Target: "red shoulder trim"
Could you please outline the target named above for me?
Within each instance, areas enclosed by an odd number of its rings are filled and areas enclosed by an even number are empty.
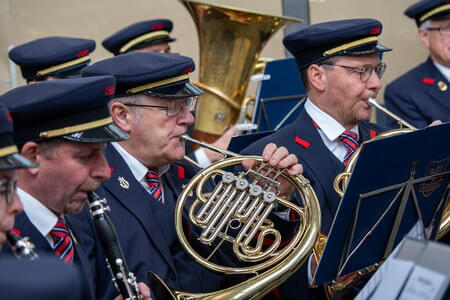
[[[375,130],[371,129],[370,129],[369,133],[370,131],[370,137],[371,139],[375,137],[377,134]]]
[[[295,137],[295,142],[299,144],[301,146],[306,149],[309,148],[310,144],[310,143],[298,137]]]
[[[435,81],[435,79],[431,78],[423,78],[422,82],[425,84],[429,85],[433,85]]]
[[[15,228],[12,228],[10,231],[20,236],[21,235],[21,231]]]
[[[110,167],[109,169],[110,173],[113,173],[114,172],[114,168]]]
[[[185,177],[185,171],[183,167],[182,166],[178,166],[178,178],[184,179]]]

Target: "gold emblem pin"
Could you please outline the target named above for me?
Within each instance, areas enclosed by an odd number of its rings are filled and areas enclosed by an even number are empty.
[[[447,84],[442,81],[439,81],[437,85],[438,85],[439,90],[443,92],[447,90],[448,87]]]

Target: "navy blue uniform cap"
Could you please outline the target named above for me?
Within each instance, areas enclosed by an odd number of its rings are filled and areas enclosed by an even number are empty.
[[[415,19],[417,26],[419,26],[426,21],[431,19],[436,20],[450,18],[450,0],[423,0],[416,3],[409,7],[404,11],[405,15],[411,18]]]
[[[167,19],[158,19],[156,20],[150,20],[138,22],[128,26],[115,33],[109,37],[103,40],[102,44],[107,50],[115,55],[123,54],[139,48],[164,42],[172,42],[176,40],[168,35],[172,30],[173,25],[171,21]]]
[[[90,58],[89,53],[93,52],[95,48],[95,40],[53,36],[34,40],[15,47],[9,51],[9,58],[20,66],[23,78],[29,81],[52,76],[60,78],[67,78],[79,75],[81,69],[90,63]]]
[[[114,94],[115,80],[112,76],[98,76],[100,77],[81,78],[47,81],[16,88],[0,96],[0,101],[8,107],[14,120],[14,137],[17,144],[23,144],[29,141],[42,141],[57,138],[62,138],[79,142],[105,142],[125,139],[129,137],[114,125],[110,116],[107,104]]]
[[[116,82],[116,97],[118,97],[140,93],[144,93],[152,96],[164,98],[181,98],[201,95],[203,92],[189,82],[189,75],[195,68],[195,64],[191,58],[179,55],[163,53],[139,52],[133,52],[103,60],[93,64],[82,71],[82,76],[114,75]]]
[[[5,105],[0,103],[0,170],[4,170],[20,168],[26,168],[35,167],[36,165],[28,160],[24,157],[18,153],[18,149],[14,141],[13,134],[13,122],[12,117],[10,113]]]
[[[333,21],[315,24],[301,29],[288,35],[283,39],[283,43],[296,59],[297,64],[300,70],[305,68],[311,65],[335,56],[356,56],[372,54],[392,50],[389,48],[385,47],[378,43],[378,36],[382,31],[382,24],[378,21],[374,19],[351,19],[347,20]]]

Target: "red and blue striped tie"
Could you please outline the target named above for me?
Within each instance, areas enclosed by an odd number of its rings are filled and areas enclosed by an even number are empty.
[[[342,141],[347,149],[347,151],[344,158],[344,165],[347,165],[350,159],[354,153],[359,147],[358,135],[356,133],[349,131],[345,131],[339,136],[339,140]]]
[[[150,191],[153,197],[159,202],[164,203],[164,201],[162,195],[162,189],[159,176],[158,175],[158,170],[156,169],[149,169],[147,172],[146,177],[147,183],[150,189]]]
[[[69,264],[73,262],[74,251],[73,242],[63,218],[59,217],[56,224],[50,233],[52,237],[53,241],[53,249],[58,257],[66,263]]]

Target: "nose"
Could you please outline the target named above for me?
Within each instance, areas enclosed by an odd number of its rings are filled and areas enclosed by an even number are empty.
[[[14,216],[18,214],[22,211],[23,211],[23,205],[20,199],[16,193],[15,192],[13,202],[8,206],[8,210],[10,214],[13,214]]]
[[[178,123],[181,124],[192,125],[194,122],[194,117],[192,113],[185,104],[177,117],[178,117]]]
[[[374,90],[377,92],[381,89],[382,85],[381,86],[381,81],[376,72],[374,71],[373,71],[368,81],[367,80],[367,85],[369,89]]]
[[[97,158],[94,163],[92,173],[92,177],[93,177],[100,180],[106,180],[110,178],[111,177],[110,168],[105,157],[103,153],[99,153]]]

